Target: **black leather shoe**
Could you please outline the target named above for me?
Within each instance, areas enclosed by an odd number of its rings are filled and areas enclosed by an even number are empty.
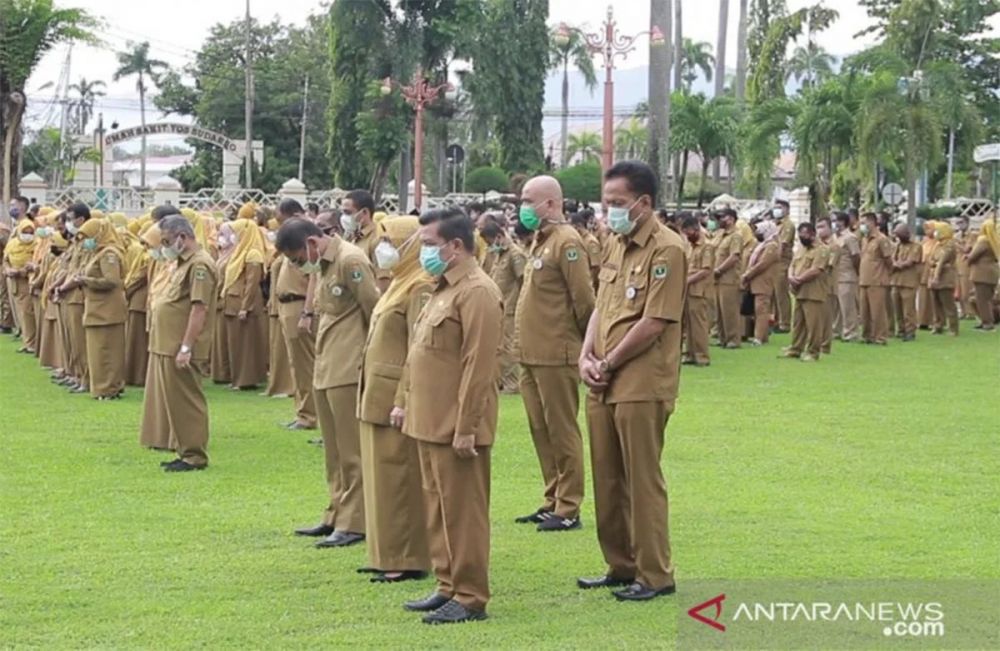
[[[440,593],[435,593],[424,599],[420,600],[408,601],[402,605],[405,610],[416,612],[422,612],[435,611],[451,601],[450,598]]]
[[[175,458],[168,461],[164,461],[159,464],[161,468],[164,468],[173,464],[177,461],[179,461],[180,460]]]
[[[365,535],[351,532],[335,531],[326,538],[316,543],[316,548],[337,547],[345,547],[365,541]]]
[[[515,518],[515,523],[540,523],[552,516],[552,512],[541,508],[533,513]]]
[[[460,623],[485,620],[487,617],[485,611],[479,611],[466,608],[456,600],[451,600],[433,612],[423,617],[422,621],[426,624],[439,624]]]
[[[600,577],[592,578],[581,577],[577,579],[577,586],[581,589],[589,589],[628,586],[634,583],[635,578],[617,578],[605,575]]]
[[[566,531],[580,529],[582,526],[579,516],[572,518],[562,518],[553,514],[537,526],[537,531],[543,532],[548,531]]]
[[[411,580],[422,580],[428,576],[427,572],[414,570],[403,570],[405,571],[379,573],[368,580],[373,583],[390,583],[401,582]],[[391,574],[395,576],[388,576]]]
[[[313,527],[301,528],[295,530],[294,533],[299,536],[314,537],[326,537],[333,533],[335,527],[321,523]]]
[[[188,463],[180,459],[176,459],[163,467],[164,471],[169,472],[182,472],[203,470],[208,466],[196,466]]]
[[[292,431],[309,430],[315,430],[315,427],[306,425],[297,421],[294,421],[285,426],[285,429]]]
[[[649,589],[636,581],[628,587],[622,590],[615,591],[611,594],[619,601],[647,601],[659,596],[674,594],[676,590],[676,585],[670,585],[658,590]]]

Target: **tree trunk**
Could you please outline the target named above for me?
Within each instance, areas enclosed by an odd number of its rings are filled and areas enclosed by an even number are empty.
[[[141,146],[140,177],[140,188],[146,189],[146,167],[147,145],[147,139],[145,133],[146,120],[145,117],[145,91],[142,74],[140,72],[139,83],[140,106],[141,128],[142,126]]]
[[[702,155],[702,164],[700,184],[699,188],[697,205],[699,209],[702,207],[704,200],[706,178],[708,173],[709,163],[710,161]]]
[[[955,129],[950,127],[949,132],[948,155],[947,167],[946,190],[946,199],[950,200],[952,198],[953,182],[954,159],[955,137]]]
[[[411,178],[412,173],[411,168],[411,155],[410,144],[407,140],[402,148],[400,159],[399,184],[398,193],[398,214],[403,215],[407,214],[408,192],[408,184]]]
[[[681,159],[682,159],[681,170],[677,185],[677,206],[678,210],[682,208],[684,187],[686,179],[687,168],[688,162],[689,150],[685,149],[682,154]]]
[[[673,89],[677,90],[682,88],[683,40],[682,8],[682,0],[674,0],[675,4],[674,21],[674,72]]]
[[[915,164],[912,156],[906,156],[906,164],[905,169],[908,198],[907,205],[907,224],[913,231],[916,226],[916,215],[917,203],[916,188],[917,182]]]
[[[562,84],[562,95],[561,138],[561,148],[560,167],[567,167],[568,114],[569,87],[568,72],[568,56],[564,55],[564,64]]]
[[[17,163],[19,157],[16,151],[21,121],[26,102],[24,94],[19,91],[14,91],[0,98],[0,128],[2,155],[2,168],[0,168],[0,177],[2,177],[2,207],[5,211],[11,199],[18,192]]]
[[[735,93],[737,100],[743,100],[745,96],[745,91],[747,71],[747,41],[748,19],[748,6],[749,0],[739,0],[740,8],[740,13],[738,27],[737,56],[737,61],[735,85]],[[730,170],[730,180],[732,175]]]
[[[666,205],[669,194],[669,138],[671,50],[671,0],[650,0],[650,28],[658,27],[664,35],[665,42],[662,47],[656,47],[650,42],[648,80],[649,93],[648,160],[657,178],[660,200],[660,205]]]
[[[729,5],[729,0],[719,0],[719,14],[716,53],[715,92],[715,97],[720,97],[723,95],[725,86],[726,54],[726,41],[728,21]],[[718,184],[720,177],[720,163],[717,159],[713,166],[713,180]]]

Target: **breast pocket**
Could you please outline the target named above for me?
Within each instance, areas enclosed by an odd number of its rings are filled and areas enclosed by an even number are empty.
[[[427,316],[424,323],[425,337],[424,343],[427,347],[439,350],[445,350],[452,344],[449,333],[450,329],[449,312],[445,311],[437,311]]]
[[[620,283],[619,293],[621,302],[624,309],[630,312],[639,312],[643,311],[648,290],[648,275],[647,271],[644,267],[640,272],[630,273],[626,282]]]

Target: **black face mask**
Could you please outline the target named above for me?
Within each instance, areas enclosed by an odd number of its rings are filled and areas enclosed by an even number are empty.
[[[764,235],[760,233],[755,233],[755,237],[758,242],[763,242],[764,240]]]
[[[812,238],[808,237],[804,237],[800,236],[799,239],[800,243],[807,248],[812,246],[814,240]]]
[[[687,237],[688,241],[692,244],[697,244],[700,238],[700,234],[696,232],[694,233],[687,234]]]
[[[897,236],[898,239],[900,243],[904,244],[908,244],[909,243],[911,238],[908,236]]]

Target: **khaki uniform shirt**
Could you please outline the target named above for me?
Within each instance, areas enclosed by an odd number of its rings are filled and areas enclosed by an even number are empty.
[[[618,236],[609,239],[605,246],[596,308],[598,315],[594,354],[602,359],[615,348],[642,317],[666,320],[668,325],[649,348],[613,371],[610,383],[601,398],[606,403],[663,401],[671,412],[677,395],[680,365],[681,331],[688,270],[681,237],[652,217],[648,217],[630,236]]]
[[[716,285],[739,285],[740,281],[743,246],[742,236],[735,227],[729,231],[723,233],[718,242],[715,258],[717,267],[723,264],[730,256],[735,255],[738,262],[731,267],[716,280]]]
[[[83,248],[77,240],[72,247],[68,272],[70,276],[78,274],[85,275],[85,271],[91,260],[93,253],[85,250]],[[64,294],[64,300],[66,304],[85,304],[83,287],[77,287]]]
[[[474,435],[476,446],[488,446],[494,443],[498,409],[499,352],[502,338],[502,301],[498,287],[482,270],[472,257],[444,273],[417,320],[407,359],[404,380],[406,411],[403,432],[417,440],[449,445],[456,436]]]
[[[547,222],[537,233],[528,255],[528,263],[516,311],[515,337],[520,343],[520,360],[523,364],[548,366],[577,365],[588,321],[594,306],[594,292],[583,242],[575,228],[568,224]]]
[[[389,416],[394,406],[406,408],[404,385],[401,380],[409,348],[409,340],[420,312],[430,299],[434,286],[431,282],[414,286],[408,300],[373,317],[362,358],[358,396],[358,418],[363,421],[384,426],[390,426]]]
[[[787,214],[779,224],[779,230],[778,241],[781,248],[780,254],[782,262],[790,263],[794,255],[794,249],[796,234],[796,228]]]
[[[596,288],[598,274],[601,266],[602,248],[601,242],[592,233],[588,233],[583,237],[585,249],[587,250],[588,262],[591,272],[591,276]]]
[[[970,253],[978,237],[970,230],[962,234],[957,231],[954,238],[958,249],[956,260],[956,267],[959,274],[962,278],[968,276],[970,268],[965,258],[968,253]]]
[[[85,304],[83,320],[83,326],[101,326],[123,324],[127,317],[127,303],[125,299],[122,264],[122,256],[113,249],[105,248],[91,257],[89,263],[83,272]]]
[[[200,248],[192,252],[185,251],[179,256],[163,291],[152,297],[150,322],[149,353],[174,357],[178,353],[184,337],[193,303],[201,303],[207,306],[206,322],[192,349],[192,359],[202,361],[209,360],[213,332],[218,279],[214,261],[204,249]]]
[[[284,256],[278,256],[276,261],[277,269],[277,279],[275,285],[275,295],[271,298],[277,302],[278,314],[283,317],[290,316],[296,317],[300,316],[308,287],[308,277],[294,264],[286,264]],[[280,302],[283,297],[297,299],[293,301]]]
[[[902,270],[892,269],[890,277],[892,286],[912,288],[918,287],[922,271],[922,246],[918,243],[912,241],[906,244],[900,243],[895,244],[893,255],[893,263],[912,262],[916,263]]]
[[[353,239],[353,243],[362,250],[373,266],[372,268],[376,278],[382,280],[391,278],[391,270],[385,270],[378,268],[375,256],[375,250],[380,240],[378,236],[375,223],[373,221],[368,224],[359,228]]]
[[[516,311],[518,298],[520,294],[526,266],[526,257],[524,251],[517,245],[513,243],[508,243],[503,251],[496,253],[490,253],[493,257],[492,271],[490,275],[493,281],[497,284],[504,302],[504,316],[513,316]]]
[[[892,255],[892,245],[889,239],[880,232],[876,231],[863,239],[861,246],[861,255],[859,275],[859,285],[863,287],[870,286],[888,286]]]
[[[819,269],[823,272],[818,276],[796,288],[790,288],[793,294],[799,300],[825,301],[827,297],[827,291],[825,277],[828,272],[829,260],[829,248],[818,241],[810,248],[798,247],[793,258],[790,270],[792,276],[800,276],[813,269]]]
[[[691,251],[689,257],[689,273],[701,270],[709,270],[709,272],[702,280],[687,286],[687,295],[693,297],[705,297],[709,294],[710,287],[713,281],[711,271],[714,267],[713,249],[704,236],[702,236],[697,243],[691,247]]]
[[[775,266],[780,267],[780,244],[774,240],[764,243],[764,247],[754,264],[753,268],[748,268],[747,273],[753,272],[756,274],[749,280],[749,289],[752,294],[764,294],[769,296],[774,290],[775,272]]]
[[[824,242],[820,239],[820,243],[827,248],[827,269],[823,276],[828,297],[837,297],[837,291],[836,270],[842,255],[842,250],[835,238],[831,236],[829,241]]]
[[[974,283],[981,283],[995,285],[1000,281],[1000,269],[997,258],[989,244],[984,240],[976,243],[970,253],[972,260],[969,264],[970,266],[970,280]]]
[[[952,288],[956,286],[958,279],[956,268],[957,247],[953,240],[948,240],[938,244],[931,256],[930,264],[931,268],[930,279],[931,286],[937,288]]]
[[[849,230],[844,230],[835,239],[839,254],[836,264],[835,273],[837,283],[856,283],[858,280],[858,271],[855,269],[853,260],[854,256],[860,256],[861,249],[857,236]]]
[[[319,317],[314,372],[314,387],[320,390],[358,384],[362,352],[366,338],[372,311],[379,298],[371,263],[361,249],[337,236],[332,236],[320,260],[321,271],[316,280],[313,309]]]

